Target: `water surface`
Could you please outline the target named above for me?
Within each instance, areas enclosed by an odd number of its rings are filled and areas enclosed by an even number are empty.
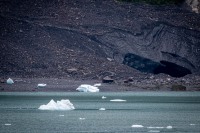
[[[138,133],[142,132],[171,132],[182,133],[186,132],[191,133],[200,133],[200,92],[136,92],[96,93],[81,93],[77,92],[71,93],[65,93],[61,92],[57,93],[37,92],[32,93],[28,92],[21,93],[13,92],[9,93],[0,93],[0,133],[6,133],[10,132],[17,133],[46,133],[67,132],[65,133],[72,132],[134,132]],[[76,109],[71,111],[46,111],[38,110],[38,107],[43,104],[47,104],[52,99],[57,100],[68,99],[73,103]],[[125,102],[111,102],[112,99],[122,99],[127,101]],[[99,108],[105,108],[105,111],[100,111]],[[102,96],[108,97],[102,100]],[[141,125],[139,126],[132,126],[133,125]],[[171,127],[173,128],[166,128]]]

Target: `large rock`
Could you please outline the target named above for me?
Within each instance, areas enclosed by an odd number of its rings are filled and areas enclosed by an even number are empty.
[[[186,3],[191,7],[192,11],[194,11],[196,13],[200,13],[200,1],[198,0],[186,0]]]

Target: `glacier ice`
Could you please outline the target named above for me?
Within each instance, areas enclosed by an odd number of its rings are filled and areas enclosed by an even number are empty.
[[[49,103],[45,105],[42,105],[37,109],[42,110],[74,110],[75,108],[71,102],[67,99],[62,99],[64,100],[58,101],[56,102],[52,99]]]
[[[10,78],[8,78],[6,82],[8,83],[6,84],[13,84],[15,82]]]
[[[99,92],[99,91],[98,87],[86,84],[83,84],[79,86],[76,90],[80,91],[81,92]]]

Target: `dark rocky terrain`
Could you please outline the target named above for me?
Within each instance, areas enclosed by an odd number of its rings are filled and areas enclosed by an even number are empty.
[[[106,76],[110,76],[116,79],[125,79],[129,77],[133,77],[140,80],[149,79],[153,74],[166,73],[159,75],[154,75],[160,78],[166,78],[170,76],[179,77],[173,79],[182,81],[182,77],[186,75],[187,82],[199,85],[200,65],[200,15],[190,11],[185,6],[167,5],[160,6],[135,3],[123,3],[112,0],[53,0],[49,1],[39,0],[0,0],[0,77],[5,78],[9,77],[48,78],[52,77],[57,78],[84,79],[100,79]]]

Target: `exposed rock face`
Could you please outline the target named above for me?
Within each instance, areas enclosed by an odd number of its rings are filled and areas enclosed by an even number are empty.
[[[47,2],[40,0],[28,0],[25,2],[21,0],[12,1],[12,0],[1,2],[0,7],[0,59],[0,73],[4,75],[15,74],[43,75],[70,76],[68,69],[74,68],[77,70],[75,76],[80,77],[80,75],[94,77],[106,71],[113,72],[119,75],[123,73],[132,75],[138,72],[123,65],[122,64],[127,54],[133,54],[141,58],[149,60],[158,64],[163,64],[162,62],[169,64],[173,64],[184,68],[192,73],[200,73],[200,15],[192,13],[183,8],[174,6],[158,6],[127,3],[122,3],[111,0],[78,0],[74,1],[54,0]],[[113,61],[108,61],[107,58],[115,60]]]
[[[191,10],[197,13],[200,13],[200,1],[198,0],[186,0],[186,3],[193,9]]]

